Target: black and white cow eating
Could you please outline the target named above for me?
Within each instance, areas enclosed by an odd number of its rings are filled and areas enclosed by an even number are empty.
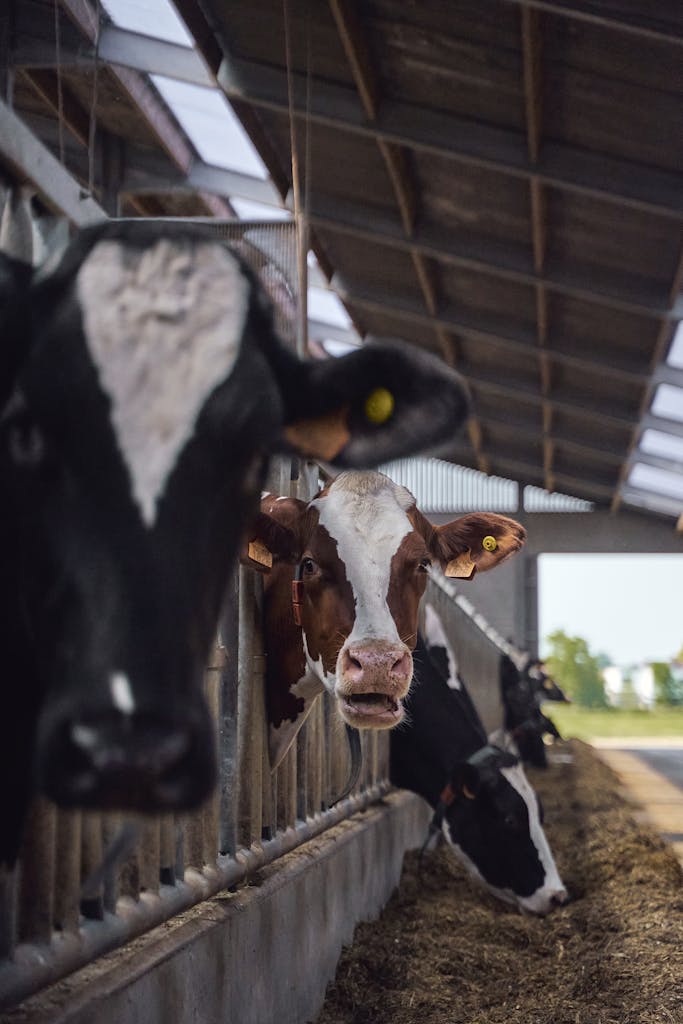
[[[226,244],[184,227],[142,222],[99,225],[80,233],[53,267],[36,272],[8,258],[0,259],[0,473],[5,560],[1,604],[5,700],[17,705],[4,719],[0,741],[0,778],[19,821],[32,780],[59,804],[150,811],[194,808],[209,794],[215,778],[214,741],[200,682],[227,578],[248,519],[255,513],[270,452],[289,451],[353,467],[408,453],[453,435],[467,416],[467,395],[461,379],[437,359],[409,347],[378,345],[326,362],[300,362],[275,337],[269,306],[248,270]],[[380,389],[380,414],[368,404]],[[12,838],[5,859],[15,852]]]
[[[451,673],[456,662],[442,624],[432,605],[425,605],[425,636],[419,635],[415,653],[416,675],[414,688],[406,702],[406,721],[391,734],[391,781],[419,794],[436,810],[436,820],[452,849],[471,875],[497,897],[528,912],[543,915],[566,902],[567,896],[542,827],[539,802],[515,755],[490,744],[462,678]]]
[[[547,756],[543,737],[547,734],[561,740],[561,735],[552,720],[541,711],[541,704],[548,699],[569,702],[562,690],[538,666],[538,662],[528,660],[520,670],[509,654],[502,653],[500,663],[500,684],[504,713],[504,728],[525,763],[541,768],[547,767]]]

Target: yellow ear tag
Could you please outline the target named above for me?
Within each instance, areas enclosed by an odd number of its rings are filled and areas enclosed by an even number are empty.
[[[446,577],[452,578],[471,579],[474,575],[476,571],[476,564],[471,557],[471,552],[468,548],[468,550],[459,554],[456,558],[449,561],[446,567],[445,572]]]
[[[490,535],[488,535],[483,538],[482,542],[482,546],[485,550],[489,552],[493,552],[497,549],[498,545],[496,538]]]
[[[395,403],[394,398],[391,392],[385,388],[380,387],[373,390],[365,400],[364,409],[367,419],[371,422],[378,425],[386,422],[391,416],[394,410]]]

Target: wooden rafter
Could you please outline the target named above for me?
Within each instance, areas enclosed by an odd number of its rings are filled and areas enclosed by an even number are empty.
[[[527,145],[529,160],[532,166],[537,166],[540,158],[542,139],[543,116],[542,111],[542,44],[540,20],[538,11],[525,6],[521,10],[521,32]],[[542,283],[536,283],[536,315],[540,381],[543,400],[543,458],[545,489],[549,492],[554,490],[553,462],[554,447],[549,435],[552,430],[552,405],[551,401],[552,381],[551,367],[547,356],[548,302],[546,289]],[[529,189],[531,224],[531,235],[535,275],[542,276],[544,272],[547,234],[545,189],[539,178],[532,176],[529,180]]]
[[[357,13],[355,0],[329,0],[331,10],[367,120],[372,124],[377,121],[379,102],[379,87],[368,43]],[[392,186],[406,239],[411,239],[414,235],[417,213],[417,187],[405,147],[378,137],[376,141]],[[425,306],[431,317],[436,317],[438,309],[438,287],[433,265],[424,255],[411,246],[410,253]],[[490,473],[490,465],[483,452],[481,427],[473,413],[468,422],[468,430],[481,472]],[[455,347],[446,329],[437,322],[434,329],[444,359],[452,365],[456,362]]]

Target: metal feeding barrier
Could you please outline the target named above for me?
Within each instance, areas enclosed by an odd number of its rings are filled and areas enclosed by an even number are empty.
[[[388,739],[386,734],[362,733],[363,771],[350,797],[332,806],[344,787],[349,768],[346,734],[327,695],[320,698],[279,769],[272,774],[268,758],[264,687],[265,659],[261,626],[262,577],[241,567],[230,580],[216,643],[205,674],[205,693],[215,721],[220,783],[211,799],[197,814],[148,817],[59,811],[45,800],[37,799],[31,808],[19,865],[3,882],[0,892],[0,1006],[8,1007],[51,982],[217,892],[238,885],[250,874],[379,798],[388,788]],[[316,473],[304,473],[292,481],[289,460],[279,460],[269,481],[271,489],[310,498],[317,486]],[[122,843],[121,859],[107,863],[106,852],[113,840]]]
[[[0,872],[0,1007],[6,1007],[222,889],[240,884],[247,876],[380,797],[388,787],[388,741],[385,736],[363,735],[363,774],[349,797],[332,806],[345,785],[349,766],[346,735],[326,694],[319,700],[279,769],[272,774],[268,758],[264,687],[265,658],[261,628],[262,578],[250,570],[239,568],[229,581],[216,642],[205,673],[205,694],[216,723],[219,781],[214,795],[197,814],[139,817],[62,811],[38,797],[30,809],[19,864],[11,874]],[[273,300],[276,327],[284,341],[294,348],[297,342],[298,282],[295,227],[290,223],[242,222],[192,219],[192,228],[227,240],[245,260]],[[273,462],[268,487],[278,493],[310,498],[318,486],[317,468],[300,465],[298,460],[280,459]]]

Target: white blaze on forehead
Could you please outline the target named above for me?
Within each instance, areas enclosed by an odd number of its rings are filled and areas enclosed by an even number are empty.
[[[319,522],[336,542],[338,555],[345,567],[346,576],[353,592],[356,612],[354,626],[347,642],[375,638],[399,641],[398,633],[387,603],[392,560],[404,537],[414,529],[405,511],[415,503],[412,494],[379,473],[348,472],[341,475],[331,486],[327,495],[310,503],[319,510]]]
[[[112,674],[110,678],[110,690],[113,703],[116,708],[124,714],[130,714],[135,710],[135,705],[129,680],[125,674],[117,672]]]
[[[220,244],[163,238],[150,247],[140,249],[112,240],[99,241],[82,265],[77,277],[77,294],[82,310],[85,338],[102,386],[111,400],[111,416],[118,444],[131,477],[134,498],[148,527],[154,524],[159,499],[182,452],[193,433],[198,415],[211,393],[230,375],[238,354],[249,302],[249,285],[236,259]]]
[[[529,897],[519,897],[520,904],[531,911],[542,912],[546,909],[549,896],[564,889],[560,876],[540,820],[538,801],[537,797],[527,778],[521,765],[517,765],[509,768],[501,768],[501,773],[524,800],[528,811],[530,837],[537,851],[544,873],[543,885]]]
[[[443,647],[446,651],[448,666],[448,686],[452,689],[460,690],[462,686],[457,669],[457,661],[447,638],[442,621],[431,603],[425,603],[425,638],[428,647],[437,646]]]

